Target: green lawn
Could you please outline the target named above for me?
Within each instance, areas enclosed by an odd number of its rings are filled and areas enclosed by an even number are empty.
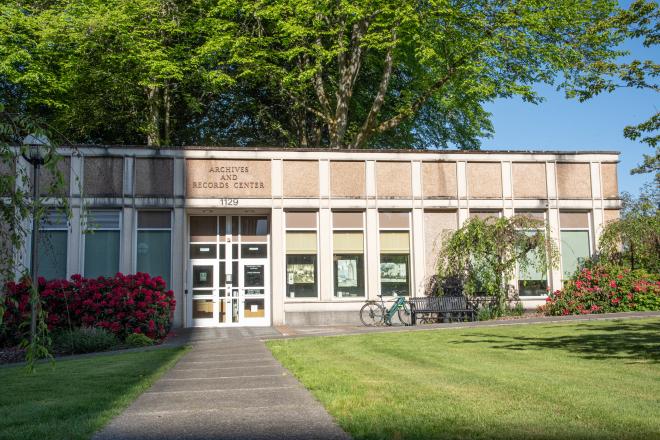
[[[64,439],[68,440],[89,439],[91,435],[124,409],[141,393],[149,387],[159,376],[173,365],[186,350],[182,348],[174,349],[163,349],[116,355],[105,355],[76,360],[56,361],[54,368],[49,364],[39,365],[36,374],[28,375],[22,367],[0,368],[0,439],[25,440]]]
[[[342,427],[356,439],[497,438],[527,439],[594,438],[621,438],[660,439],[660,319],[644,319],[516,326],[375,334],[352,336],[270,341],[268,345],[275,355],[321,401]]]

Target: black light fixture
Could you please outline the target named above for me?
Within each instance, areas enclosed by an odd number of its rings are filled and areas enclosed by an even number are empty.
[[[23,144],[26,148],[22,155],[25,160],[32,165],[33,169],[32,190],[33,188],[32,215],[31,248],[31,265],[30,274],[33,287],[38,290],[38,233],[39,227],[38,208],[38,197],[40,196],[39,183],[40,167],[46,163],[46,155],[48,147],[50,143],[49,139],[43,135],[30,134],[23,139]],[[32,344],[35,340],[36,336],[37,316],[37,308],[38,304],[32,299],[31,305],[30,339]]]

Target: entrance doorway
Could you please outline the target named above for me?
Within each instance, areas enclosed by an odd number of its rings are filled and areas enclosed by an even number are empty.
[[[269,217],[264,215],[235,215],[201,216],[191,215],[190,220],[188,277],[189,283],[189,322],[195,327],[226,326],[259,326],[270,325],[270,282]]]

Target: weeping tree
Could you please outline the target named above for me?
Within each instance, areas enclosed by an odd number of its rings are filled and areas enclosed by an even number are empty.
[[[450,233],[445,239],[438,258],[438,274],[440,278],[457,278],[463,281],[466,294],[471,295],[484,293],[495,298],[497,310],[502,311],[506,308],[509,293],[508,282],[514,278],[516,267],[521,271],[534,270],[546,272],[551,268],[556,267],[559,257],[557,246],[550,237],[548,226],[541,221],[524,216],[515,216],[510,218],[488,217],[484,219],[477,217],[468,219],[460,229]]]
[[[635,198],[628,193],[622,193],[623,205],[621,218],[617,221],[608,222],[600,236],[598,254],[601,261],[627,267],[633,270],[638,269],[643,269],[651,273],[660,274],[660,191],[652,182],[647,189],[643,190],[639,197]]]

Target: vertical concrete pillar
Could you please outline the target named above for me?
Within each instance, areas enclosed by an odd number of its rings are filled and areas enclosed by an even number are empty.
[[[367,298],[375,300],[380,291],[379,243],[378,209],[371,208],[366,210],[366,259],[367,281]]]
[[[274,208],[271,212],[271,297],[272,325],[281,325],[285,324],[285,316],[284,307],[286,282],[285,277],[285,257],[286,259],[284,212],[282,208]]]
[[[124,207],[122,210],[122,215],[120,235],[120,254],[119,271],[126,274],[135,272],[136,265],[135,264],[134,252],[136,239],[137,211],[131,207]]]
[[[333,298],[333,290],[334,286],[333,279],[333,258],[332,251],[333,247],[332,238],[332,214],[330,208],[321,208],[319,212],[319,225],[318,229],[319,239],[319,275],[320,301],[331,301]]]
[[[590,166],[591,183],[592,193],[592,249],[594,254],[596,252],[598,243],[603,230],[604,217],[603,204],[602,178],[600,164],[599,162],[592,162]]]
[[[411,254],[413,271],[412,270],[413,279],[411,285],[411,296],[423,296],[424,292],[425,251],[424,218],[424,213],[423,209],[412,209],[412,227],[411,231],[412,237],[412,250]]]
[[[514,214],[514,203],[513,198],[512,177],[512,163],[509,161],[503,161],[501,164],[502,192],[503,202],[503,213],[504,217],[512,217]]]
[[[457,179],[458,201],[458,227],[460,228],[469,216],[469,203],[467,191],[467,164],[464,160],[457,162]]]
[[[171,241],[172,247],[171,265],[172,269],[171,274],[171,288],[174,292],[177,303],[176,312],[174,318],[174,326],[178,327],[192,325],[188,320],[187,313],[190,308],[189,299],[193,297],[190,291],[185,296],[186,282],[187,266],[185,257],[187,253],[187,225],[185,212],[185,208],[175,208],[173,212],[172,235]]]
[[[550,239],[554,242],[556,246],[560,247],[560,230],[559,213],[557,201],[556,170],[556,162],[546,162],[546,178],[548,201],[548,206],[547,217],[550,230]],[[561,263],[559,260],[556,267],[551,270],[550,277],[548,284],[553,291],[561,288]]]

